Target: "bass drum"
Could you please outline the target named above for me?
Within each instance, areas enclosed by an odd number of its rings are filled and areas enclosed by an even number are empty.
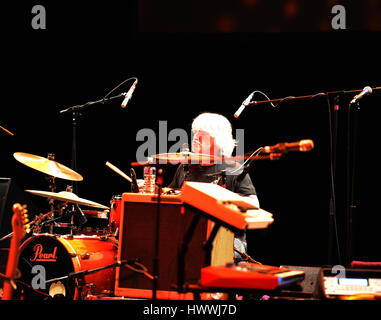
[[[115,279],[115,268],[109,268],[86,275],[82,278],[57,279],[57,278],[68,276],[70,273],[90,270],[102,267],[115,263],[117,252],[117,246],[109,239],[104,240],[97,236],[59,236],[46,234],[44,235],[36,235],[26,240],[21,247],[18,268],[21,274],[20,283],[17,293],[19,299],[30,300],[42,300],[52,298],[58,298],[68,300],[83,300],[91,296],[98,295],[110,295],[114,289]],[[56,279],[54,282],[47,282],[51,279]]]

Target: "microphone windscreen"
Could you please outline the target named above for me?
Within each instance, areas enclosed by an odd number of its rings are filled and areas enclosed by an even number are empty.
[[[312,150],[314,148],[314,144],[313,140],[307,139],[303,140],[301,140],[299,144],[300,151],[304,152]]]

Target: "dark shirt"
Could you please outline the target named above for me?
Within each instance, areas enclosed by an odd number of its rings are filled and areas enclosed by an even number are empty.
[[[226,172],[231,171],[236,168],[239,164],[232,168],[227,166],[223,164],[217,164],[209,166],[202,166],[197,164],[193,164],[186,166],[180,164],[177,169],[172,181],[168,187],[176,189],[180,189],[185,181],[206,182],[212,183],[220,177],[223,170],[226,170]],[[256,195],[256,190],[248,173],[241,179],[238,173],[234,175],[226,173],[225,178],[220,180],[219,185],[224,185],[229,190],[243,196]],[[186,167],[189,167],[188,171],[186,171]]]

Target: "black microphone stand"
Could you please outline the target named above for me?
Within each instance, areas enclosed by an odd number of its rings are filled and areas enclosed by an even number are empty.
[[[357,184],[357,176],[358,172],[356,160],[357,154],[358,135],[359,127],[358,121],[359,107],[358,100],[349,104],[347,130],[347,153],[346,157],[347,161],[347,175],[346,179],[347,185],[346,206],[347,210],[346,216],[347,220],[346,241],[346,259],[345,263],[349,265],[351,261],[353,252],[353,219],[358,205]],[[320,96],[324,96],[328,98],[331,96],[337,96],[345,94],[350,94],[362,92],[365,89],[355,89],[357,90],[335,91],[310,95],[298,96],[290,96],[278,99],[269,99],[261,101],[251,101],[246,105],[256,105],[277,102],[276,106],[285,101],[301,100],[314,98]],[[329,232],[328,259],[331,260],[331,247],[333,223],[335,218],[335,202],[334,197],[331,193],[329,219]],[[335,150],[331,149],[331,174],[335,179],[335,169],[332,167],[335,165],[336,157]],[[337,129],[334,127],[335,140],[337,135]],[[381,89],[381,87],[374,87],[372,91]],[[338,247],[339,259],[340,261],[340,250]],[[332,181],[332,188],[334,187],[334,183]],[[245,170],[242,175],[246,175]],[[330,191],[334,194],[334,189]],[[353,118],[351,117],[351,113],[353,113]],[[332,143],[332,134],[330,143]]]
[[[329,97],[327,94],[327,98],[329,121],[329,127],[330,161],[330,185],[331,191],[330,195],[329,212],[328,242],[328,265],[333,265],[333,251],[334,233],[336,236],[336,242],[338,257],[338,262],[340,265],[342,264],[340,247],[338,239],[337,221],[336,220],[337,216],[336,203],[336,192],[335,188],[336,174],[337,150],[338,130],[338,123],[340,104],[340,95],[338,94],[333,97],[334,104],[333,113],[333,120],[332,117],[332,110]]]
[[[121,93],[121,94],[107,98],[100,99],[95,101],[87,102],[85,104],[73,106],[60,111],[61,114],[67,113],[71,113],[72,117],[72,150],[71,169],[77,172],[77,137],[78,119],[82,114],[81,112],[86,108],[96,105],[101,104],[105,104],[105,103],[125,96],[126,93]],[[77,183],[73,181],[72,184],[73,192],[78,195],[78,190]]]
[[[358,182],[357,180],[358,176],[358,168],[357,164],[358,154],[359,128],[359,122],[360,106],[358,101],[349,104],[348,115],[347,144],[347,218],[346,258],[345,262],[346,266],[350,266],[353,255],[354,240],[353,233],[353,219],[355,218],[358,205],[358,196],[357,192]]]
[[[163,182],[163,171],[161,168],[157,170],[156,183],[158,188],[157,199],[157,208],[155,228],[155,240],[154,247],[153,270],[153,279],[152,296],[152,300],[157,300],[157,295],[159,275],[159,254],[160,232],[160,223],[161,217],[160,219],[161,211],[161,197]]]
[[[76,281],[77,288],[79,289],[80,293],[82,293],[82,288],[85,284],[84,276],[91,274],[111,268],[121,267],[126,265],[129,269],[134,271],[134,272],[142,274],[152,280],[153,276],[149,274],[147,268],[138,262],[135,258],[134,260],[126,260],[120,261],[100,267],[92,269],[86,270],[81,270],[76,272],[72,272],[65,276],[60,277],[51,279],[45,281],[45,284],[48,284],[54,282],[72,279]],[[136,267],[141,268],[137,269]]]
[[[160,233],[160,225],[161,203],[161,196],[163,185],[163,169],[159,168],[156,173],[156,184],[158,188],[157,193],[156,219],[155,228],[155,245],[154,249],[153,268],[153,272],[152,295],[152,300],[157,300],[157,295],[159,276],[159,255]]]

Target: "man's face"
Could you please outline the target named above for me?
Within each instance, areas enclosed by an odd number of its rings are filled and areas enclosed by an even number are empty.
[[[210,136],[210,134],[204,131],[200,130],[192,132],[194,133],[192,143],[192,151],[196,153],[204,154],[205,155],[218,156],[218,147],[216,146],[214,137]]]

